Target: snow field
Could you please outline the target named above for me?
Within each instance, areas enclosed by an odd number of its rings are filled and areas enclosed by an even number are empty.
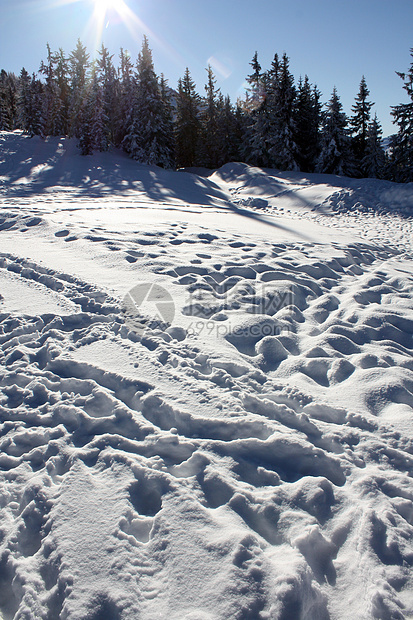
[[[303,222],[316,242],[263,222],[262,203],[241,204],[263,227],[249,231],[252,218],[233,211],[230,219],[220,218],[220,202],[204,207],[194,203],[195,217],[180,211],[153,214],[152,209],[121,210],[117,221],[111,208],[95,203],[95,216],[77,196],[57,211],[32,190],[29,204],[5,203],[0,220],[0,614],[4,618],[100,618],[249,619],[408,618],[412,616],[413,450],[413,259],[409,236],[411,221],[399,215],[331,215],[293,206],[295,188],[286,199],[290,214],[276,218],[265,174],[243,166],[241,176],[225,169],[212,175],[231,206],[235,192],[266,200],[265,219],[297,231]],[[147,296],[134,308],[124,302],[129,290],[148,282]],[[209,179],[189,175],[191,183],[205,187]],[[175,175],[177,200],[183,172]]]

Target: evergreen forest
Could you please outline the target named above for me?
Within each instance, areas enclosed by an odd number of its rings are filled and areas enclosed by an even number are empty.
[[[112,145],[122,149],[137,162],[169,168],[196,167],[217,168],[230,161],[243,161],[252,165],[288,171],[316,172],[362,178],[366,177],[405,182],[413,182],[413,47],[410,51],[411,63],[407,72],[397,72],[409,102],[393,106],[391,112],[396,130],[384,148],[380,121],[373,112],[368,86],[363,75],[350,117],[345,113],[335,86],[326,104],[321,101],[322,94],[306,75],[296,80],[290,70],[290,59],[286,54],[276,55],[266,71],[261,66],[256,52],[252,58],[245,96],[234,104],[216,87],[216,79],[210,65],[206,70],[206,83],[201,97],[187,67],[176,89],[172,89],[163,75],[156,74],[149,42],[145,36],[136,63],[123,48],[116,63],[103,43],[94,61],[80,40],[69,56],[61,49],[54,53],[47,44],[47,59],[41,62],[38,73],[31,75],[23,68],[18,76],[3,69],[0,74],[0,130],[21,130],[29,135],[75,137],[82,155],[106,150]]]

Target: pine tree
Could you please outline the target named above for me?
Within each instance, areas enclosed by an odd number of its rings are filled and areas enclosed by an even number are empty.
[[[413,181],[413,60],[412,60],[408,73],[396,72],[403,82],[403,88],[407,92],[410,102],[392,107],[391,113],[394,119],[393,123],[398,125],[398,133],[392,136],[391,147],[391,167],[394,180],[401,182],[409,182]],[[410,54],[413,59],[413,48],[411,48]]]
[[[323,116],[322,143],[322,149],[317,164],[317,171],[329,174],[344,175],[348,174],[350,163],[350,145],[347,127],[348,122],[335,87],[330,100],[327,104],[327,108]]]
[[[354,161],[356,172],[359,176],[364,176],[365,172],[363,165],[363,161],[366,155],[366,149],[368,132],[370,120],[370,111],[374,103],[367,101],[370,93],[367,87],[366,81],[364,76],[362,76],[358,94],[352,107],[353,115],[350,120],[350,124],[353,133],[352,142],[352,146],[354,157]]]
[[[196,91],[195,85],[192,79],[188,68],[186,68],[183,78],[178,80],[178,88],[176,118],[175,129],[176,155],[176,163],[177,167],[191,167],[198,164],[197,155],[200,128],[199,113],[200,98]]]
[[[374,117],[369,125],[367,134],[366,143],[365,154],[362,162],[362,166],[366,176],[370,178],[384,178],[385,174],[385,154],[382,145],[382,129],[377,117],[376,113]]]

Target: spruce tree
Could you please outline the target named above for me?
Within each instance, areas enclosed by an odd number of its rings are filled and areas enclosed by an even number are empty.
[[[247,121],[247,128],[245,139],[243,152],[245,160],[249,163],[260,166],[268,166],[270,161],[269,157],[267,140],[268,134],[268,112],[266,100],[266,74],[261,72],[261,66],[258,60],[258,55],[256,51],[250,64],[253,70],[251,74],[247,76],[246,80],[249,85],[246,92],[246,96],[243,106]]]
[[[218,97],[217,108],[218,112],[217,121],[217,160],[216,167],[219,167],[230,161],[238,161],[242,158],[240,152],[242,141],[241,113],[238,107],[236,110],[232,105],[228,95],[225,97],[220,93]]]
[[[175,151],[174,130],[173,109],[171,99],[171,91],[163,74],[160,75],[159,86],[162,104],[160,132],[162,136],[160,142],[161,147],[157,164],[165,168],[172,168],[175,163]]]
[[[17,78],[13,73],[9,73],[4,70],[1,70],[0,75],[0,129],[12,131],[16,126],[18,120],[17,107],[18,94],[17,91]]]
[[[60,134],[62,129],[61,116],[61,100],[55,72],[55,58],[51,51],[49,44],[47,44],[47,63],[41,62],[40,71],[45,77],[45,82],[43,98],[41,126],[41,134],[43,138],[51,135],[55,136]]]
[[[99,82],[97,65],[93,65],[91,79],[83,112],[83,121],[80,129],[79,142],[79,147],[82,155],[86,155],[91,154],[95,151],[106,151],[109,145],[109,137],[108,118],[106,114],[103,88]]]
[[[280,118],[279,114],[280,106],[280,61],[277,53],[275,53],[270,69],[265,75],[266,100],[265,103],[265,122],[263,122],[264,137],[267,143],[268,161],[268,165],[272,167],[277,167],[277,154],[281,148],[281,141]]]
[[[176,114],[175,133],[176,155],[176,163],[177,167],[192,167],[199,163],[197,159],[200,127],[199,112],[200,98],[196,91],[195,85],[192,79],[188,68],[186,68],[183,78],[178,81],[177,107]]]
[[[261,66],[258,60],[258,53],[256,51],[250,64],[253,70],[251,74],[247,76],[246,80],[248,84],[246,102],[245,106],[247,111],[252,112],[258,110],[261,106],[265,98],[263,81],[264,79],[264,75],[261,71]]]
[[[382,129],[377,117],[376,113],[374,117],[370,123],[368,129],[366,141],[365,155],[361,163],[366,176],[370,178],[376,178],[381,179],[385,177],[385,154],[382,145]]]
[[[119,99],[115,111],[113,134],[114,144],[119,147],[123,145],[126,151],[125,143],[123,143],[132,119],[134,106],[136,85],[134,74],[133,65],[129,53],[121,47],[120,54],[120,64],[118,72],[118,77]]]
[[[342,109],[342,105],[335,86],[332,95],[326,107],[327,108],[323,115],[322,142],[321,152],[317,164],[317,171],[323,173],[341,175],[349,174],[350,162],[350,145],[347,127],[348,121],[346,116]]]
[[[69,135],[79,138],[82,132],[82,124],[85,122],[84,115],[87,98],[87,92],[89,76],[89,55],[85,47],[81,42],[79,38],[76,47],[72,52],[69,58],[70,90],[69,109]]]
[[[352,107],[353,115],[350,119],[350,124],[353,134],[352,141],[352,146],[354,158],[355,171],[358,176],[364,176],[366,171],[363,166],[363,161],[366,155],[366,151],[368,132],[370,121],[370,110],[374,104],[368,100],[370,92],[364,76],[362,76],[358,94]]]
[[[296,90],[294,84],[294,78],[289,69],[289,57],[284,53],[279,68],[279,74],[277,95],[274,112],[274,118],[277,131],[273,139],[274,141],[270,149],[271,158],[275,166],[282,170],[298,170],[297,157],[297,145],[295,142],[296,129],[295,128],[295,116]]]
[[[6,91],[7,73],[3,68],[0,73],[0,130],[11,130],[10,113],[9,108]]]
[[[102,149],[105,150],[110,142],[114,142],[115,124],[117,101],[117,97],[119,93],[118,84],[116,73],[112,60],[113,56],[109,54],[108,50],[102,43],[96,65],[96,78],[99,88],[99,96],[102,106],[101,123],[105,118],[105,127],[103,128],[106,138],[102,144],[107,145]],[[95,86],[95,93],[97,91]]]
[[[144,37],[141,51],[138,56],[136,76],[136,91],[132,110],[126,135],[124,139],[124,148],[133,158],[142,163],[154,165],[168,165],[165,154],[167,138],[163,124],[164,118],[164,103],[162,99],[158,79],[155,73],[152,58],[152,54],[146,37]]]
[[[215,168],[218,166],[220,145],[219,144],[218,128],[219,116],[219,103],[220,91],[216,87],[216,79],[209,64],[207,69],[208,80],[205,86],[206,95],[200,119],[201,123],[201,140],[199,157],[203,165],[208,168]]]
[[[310,172],[314,172],[319,154],[320,150],[320,133],[321,115],[320,94],[317,88],[311,86],[308,76],[306,74],[304,81],[300,78],[298,89],[296,106],[295,111],[295,142],[297,146],[297,162],[301,171]]]
[[[55,70],[55,80],[57,85],[58,95],[60,100],[59,111],[57,126],[57,131],[58,135],[67,135],[69,132],[69,99],[70,95],[69,78],[69,68],[68,61],[61,47],[59,50],[54,56]]]
[[[32,96],[31,91],[31,80],[30,76],[24,67],[23,67],[20,73],[18,85],[17,113],[18,119],[18,125],[24,132],[29,133],[29,119],[31,104],[31,100]]]
[[[44,84],[37,78],[35,73],[33,73],[31,78],[29,103],[27,111],[27,131],[30,136],[40,135],[41,131],[42,114],[44,91]]]
[[[394,119],[393,123],[398,125],[398,133],[392,136],[391,145],[391,167],[394,180],[401,182],[409,182],[413,181],[413,48],[411,48],[410,53],[412,60],[408,73],[396,72],[403,82],[403,87],[407,94],[410,100],[408,103],[400,104],[392,107],[391,113]]]

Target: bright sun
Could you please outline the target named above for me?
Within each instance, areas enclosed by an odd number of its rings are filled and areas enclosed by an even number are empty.
[[[112,16],[116,13],[123,21],[126,21],[128,17],[133,14],[126,4],[124,0],[92,0],[94,5],[94,10],[93,17],[95,21],[98,25],[102,29],[107,17]]]
[[[96,40],[95,42],[96,50],[102,41],[103,31],[112,24],[118,24],[121,22],[125,25],[132,35],[136,37],[136,32],[142,32],[144,25],[137,15],[128,6],[128,0],[87,0],[93,5],[93,11],[89,23],[90,28],[94,31]],[[73,2],[78,0],[61,0],[68,2]],[[150,32],[146,26],[145,30]]]
[[[94,5],[95,9],[95,14],[99,17],[104,16],[108,13],[116,12],[120,16],[123,18],[125,17],[127,13],[131,12],[127,6],[124,0],[93,0]]]
[[[95,6],[99,13],[104,12],[106,12],[111,9],[116,9],[117,5],[121,5],[123,4],[122,0],[119,3],[119,0],[94,0]]]

